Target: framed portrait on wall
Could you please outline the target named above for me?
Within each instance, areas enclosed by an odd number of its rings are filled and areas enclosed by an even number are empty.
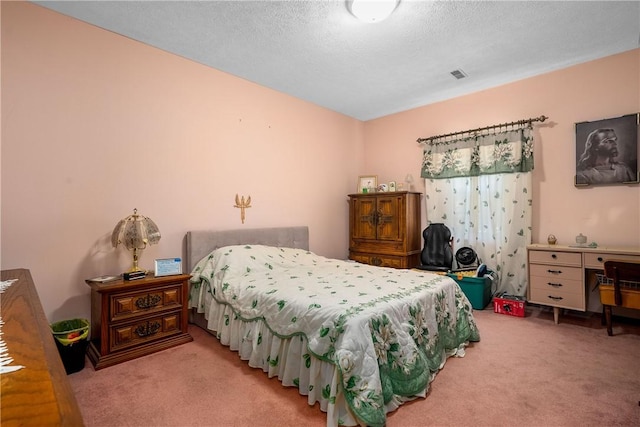
[[[573,181],[576,187],[619,184],[640,184],[640,174],[638,168],[638,154],[639,138],[638,130],[640,119],[640,112],[619,117],[587,122],[576,123],[576,174]]]

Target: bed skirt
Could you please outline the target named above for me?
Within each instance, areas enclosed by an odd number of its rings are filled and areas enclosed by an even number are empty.
[[[237,352],[242,360],[248,361],[249,366],[262,369],[271,378],[276,376],[284,386],[297,387],[301,395],[307,396],[308,404],[312,406],[318,402],[322,411],[327,413],[327,427],[362,425],[350,409],[342,392],[339,372],[335,365],[318,359],[308,354],[306,337],[301,335],[283,339],[273,334],[262,320],[247,322],[236,317],[231,307],[211,301],[208,313],[197,313],[195,308],[192,309],[190,321],[218,338],[219,342]],[[419,397],[425,397],[429,385],[419,394],[409,397],[395,395],[385,406],[386,413],[392,412],[404,403]],[[442,358],[441,369],[449,355],[464,356],[464,345]],[[435,378],[436,372],[431,372],[429,383]]]

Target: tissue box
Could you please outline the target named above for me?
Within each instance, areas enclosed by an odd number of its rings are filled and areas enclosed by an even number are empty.
[[[455,273],[446,274],[456,281],[459,285],[463,292],[467,297],[472,305],[473,309],[482,310],[491,302],[491,286],[492,282],[490,277],[472,277],[459,275]]]
[[[501,294],[494,297],[493,302],[494,308],[494,312],[518,317],[525,317],[525,310],[526,302],[523,297],[515,296],[505,294]]]

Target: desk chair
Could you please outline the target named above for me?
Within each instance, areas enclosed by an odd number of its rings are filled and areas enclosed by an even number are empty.
[[[606,277],[606,283],[599,283],[600,298],[604,311],[608,335],[612,337],[612,306],[624,307],[634,309],[640,309],[640,263],[610,260],[604,262],[604,273]]]
[[[450,229],[444,223],[433,223],[426,227],[423,232],[424,246],[421,255],[421,265],[416,268],[423,270],[441,272],[447,272],[452,269],[453,259],[453,240]]]

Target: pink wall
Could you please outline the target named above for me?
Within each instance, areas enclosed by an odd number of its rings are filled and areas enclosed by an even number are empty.
[[[380,181],[401,180],[409,172],[418,180],[418,189],[424,192],[424,182],[419,178],[422,151],[415,140],[419,138],[545,115],[551,119],[535,126],[535,153],[533,221],[532,238],[534,242],[545,242],[548,234],[554,234],[561,244],[574,244],[576,235],[582,233],[602,246],[640,246],[640,185],[576,188],[572,182],[575,171],[575,123],[615,117],[640,112],[640,48],[627,52],[465,96],[370,121],[365,124],[365,165],[367,173],[378,174]]]
[[[347,194],[354,191],[363,160],[362,123],[358,121],[103,30],[26,2],[2,2],[2,259],[2,269],[30,268],[49,321],[78,316],[89,317],[89,289],[83,280],[97,275],[119,273],[130,267],[130,252],[110,247],[109,235],[118,220],[132,213],[133,208],[156,221],[163,235],[160,243],[143,252],[140,266],[152,269],[155,258],[181,256],[184,233],[191,229],[222,229],[288,225],[309,225],[311,249],[326,256],[347,257]],[[233,207],[235,193],[253,198],[244,226],[240,221],[240,210]]]
[[[2,23],[1,269],[30,268],[49,321],[75,316],[89,317],[89,293],[84,278],[121,272],[130,265],[130,253],[110,247],[109,236],[117,221],[130,214],[134,207],[160,225],[162,240],[141,254],[141,266],[152,269],[154,259],[182,255],[182,239],[188,229],[221,229],[308,224],[311,232],[311,249],[326,256],[346,257],[348,221],[346,195],[354,191],[358,174],[378,174],[380,181],[401,180],[411,172],[418,182],[421,154],[416,138],[545,114],[552,119],[537,127],[533,236],[537,242],[553,232],[565,244],[580,232],[602,244],[640,246],[640,187],[573,188],[574,123],[611,117],[640,111],[640,50],[634,51],[364,123],[293,98],[25,2],[1,2]],[[240,224],[240,211],[232,207],[236,193],[253,197],[245,225]]]

